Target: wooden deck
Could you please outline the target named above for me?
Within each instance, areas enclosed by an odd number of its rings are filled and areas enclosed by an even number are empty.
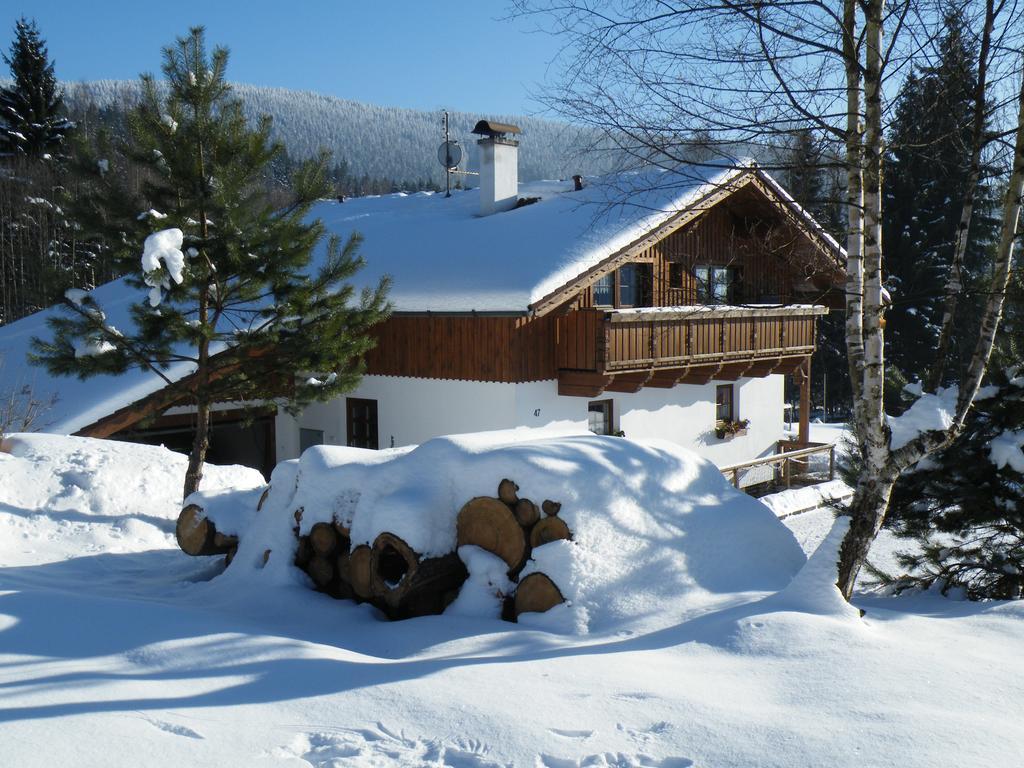
[[[794,372],[815,350],[816,318],[829,310],[814,306],[784,306],[780,307],[692,307],[617,311],[588,308],[575,310],[558,319],[556,352],[560,394],[594,396],[594,390],[633,391],[641,386],[665,387],[681,382],[704,383],[713,379],[734,380],[740,377]]]

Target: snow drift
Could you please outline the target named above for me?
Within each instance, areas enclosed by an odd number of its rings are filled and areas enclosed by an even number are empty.
[[[21,539],[21,547],[0,550],[0,566],[38,563],[91,551],[124,552],[173,546],[173,525],[181,507],[181,491],[188,457],[157,446],[45,434],[14,434],[0,442],[0,537],[12,541]],[[205,488],[258,488],[264,480],[257,470],[236,466],[221,467],[207,464],[204,471]]]
[[[330,446],[311,447],[299,460],[280,464],[273,474],[270,493],[257,513],[258,491],[197,493],[187,500],[202,507],[219,531],[240,536],[237,554],[223,578],[226,582],[294,584],[306,578],[294,565],[296,510],[302,508],[298,534],[306,536],[316,523],[334,521],[350,530],[351,547],[372,543],[383,531],[398,535],[423,557],[441,556],[456,550],[456,518],[464,503],[475,497],[492,495],[501,478],[513,478],[526,498],[556,500],[573,536],[572,541],[554,541],[534,549],[522,575],[542,570],[553,579],[568,602],[545,614],[531,614],[528,623],[555,630],[575,632],[602,631],[637,621],[679,619],[682,614],[719,601],[724,594],[773,591],[784,588],[805,559],[792,534],[762,504],[730,487],[713,464],[674,444],[590,435],[535,438],[519,431],[436,438],[414,449],[376,451]],[[465,546],[459,552],[471,574],[464,593],[449,611],[497,618],[504,582],[484,553]]]

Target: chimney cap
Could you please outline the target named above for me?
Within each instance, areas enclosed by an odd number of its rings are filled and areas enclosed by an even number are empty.
[[[470,133],[491,137],[498,136],[505,134],[519,134],[522,132],[520,128],[512,124],[507,124],[494,121],[484,120],[479,120]]]

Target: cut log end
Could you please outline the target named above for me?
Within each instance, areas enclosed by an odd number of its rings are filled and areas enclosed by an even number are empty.
[[[334,579],[335,573],[335,569],[333,559],[318,554],[314,556],[307,566],[307,572],[310,576],[318,588],[324,589],[328,587]]]
[[[369,600],[372,596],[371,562],[372,549],[367,545],[360,545],[353,549],[349,558],[349,565],[350,583],[355,596],[362,600]]]
[[[177,520],[175,532],[178,545],[187,554],[194,556],[199,556],[227,554],[231,547],[237,545],[237,538],[220,535],[216,530],[214,523],[206,517],[203,509],[197,505],[190,504],[183,508]]]
[[[536,523],[540,518],[540,511],[536,505],[530,500],[522,497],[515,505],[514,512],[517,520],[522,527],[528,528]]]
[[[512,511],[501,501],[488,497],[478,497],[467,502],[459,513],[457,521],[457,542],[458,546],[475,545],[500,557],[512,568],[518,566],[525,554],[526,543],[524,533]]]
[[[338,545],[338,535],[334,527],[331,523],[320,522],[313,525],[310,531],[309,536],[310,543],[313,549],[317,554],[325,556],[330,556],[334,554]]]
[[[420,561],[419,557],[403,539],[389,532],[379,534],[372,547],[370,571],[371,579],[371,589],[373,596],[383,598],[388,605],[398,605],[402,600],[414,582]]]
[[[517,492],[520,487],[510,479],[504,479],[499,483],[498,490],[498,498],[504,503],[510,507],[514,507],[518,500]]]
[[[542,509],[545,515],[550,516],[554,516],[558,514],[561,508],[561,503],[547,499],[542,502]]]
[[[571,533],[567,525],[561,518],[550,516],[539,521],[533,528],[530,535],[530,542],[532,549],[553,541],[561,539],[571,540]]]
[[[565,601],[559,589],[547,575],[539,572],[535,572],[527,576],[520,582],[514,598],[515,614],[517,618],[524,613],[533,612],[544,612]]]

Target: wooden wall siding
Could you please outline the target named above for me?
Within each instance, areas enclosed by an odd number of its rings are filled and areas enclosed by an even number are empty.
[[[373,329],[378,345],[366,356],[367,374],[410,377],[505,382],[535,381],[554,378],[557,373],[555,357],[555,317],[547,316],[531,320],[525,317],[465,315],[395,315]]]
[[[572,311],[556,319],[557,338],[556,342],[557,368],[564,370],[586,370],[591,371],[596,369],[598,357],[598,344],[604,320],[604,311],[589,308]]]
[[[815,347],[816,314],[811,313],[793,315],[791,310],[773,315],[770,309],[760,310],[756,317],[737,317],[727,316],[681,319],[645,318],[640,314],[635,320],[619,317],[613,322],[610,314],[592,309],[574,310],[559,320],[558,367],[563,370],[588,371],[603,374],[676,367],[706,362],[756,360],[762,358],[811,354]],[[593,341],[581,338],[588,335]]]
[[[822,258],[809,237],[772,208],[755,188],[748,186],[713,207],[705,214],[638,254],[633,261],[653,263],[653,306],[684,306],[698,303],[694,268],[699,265],[740,267],[742,274],[737,303],[787,303],[793,301],[796,287],[803,286],[813,291],[807,274],[816,274],[823,286],[829,280]],[[682,264],[682,288],[670,288],[669,276],[671,262]],[[581,290],[577,307],[593,307],[592,288]]]

